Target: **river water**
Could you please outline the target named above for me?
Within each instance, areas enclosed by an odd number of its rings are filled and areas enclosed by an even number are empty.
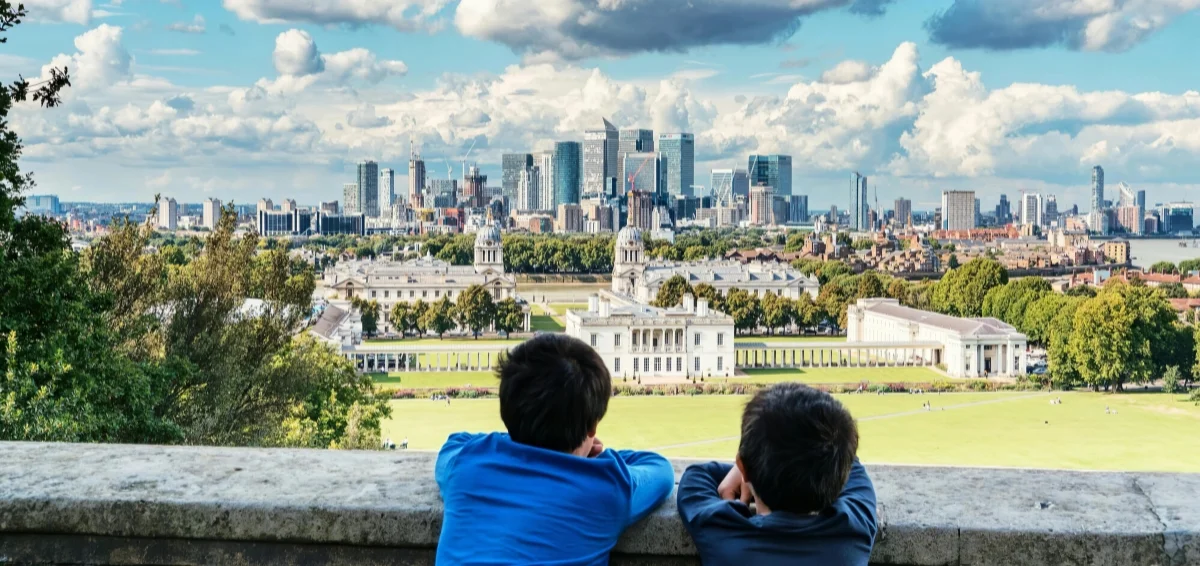
[[[1161,261],[1169,261],[1177,264],[1183,260],[1200,258],[1200,240],[1186,239],[1130,239],[1130,248],[1133,264],[1140,267],[1148,268],[1155,263]],[[1186,243],[1187,247],[1180,247],[1180,243]]]

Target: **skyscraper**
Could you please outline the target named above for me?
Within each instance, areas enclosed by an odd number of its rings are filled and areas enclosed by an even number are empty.
[[[896,225],[902,227],[912,227],[912,204],[911,200],[904,198],[900,198],[895,201],[895,215]]]
[[[974,191],[945,191],[942,195],[942,230],[966,230],[975,228],[976,212],[975,195]]]
[[[395,185],[394,172],[391,168],[380,169],[379,182],[379,205],[381,216],[390,216],[391,207],[395,202]]]
[[[484,189],[486,185],[487,177],[481,174],[477,165],[473,165],[465,169],[462,190],[462,203],[466,206],[476,208],[484,206]]]
[[[867,177],[857,172],[851,174],[850,217],[850,229],[859,231],[870,230],[869,212],[868,191]]]
[[[997,222],[1001,225],[1005,225],[1011,222],[1012,216],[1011,206],[1006,195],[1001,193],[1000,199],[995,211]]]
[[[555,151],[544,151],[534,155],[535,163],[539,169],[540,175],[537,199],[537,210],[546,211],[553,213],[555,210],[554,196],[555,192]]]
[[[1092,171],[1092,211],[1098,211],[1104,208],[1104,172],[1102,166],[1096,165]]]
[[[774,224],[773,204],[774,206],[773,188],[769,186],[760,184],[755,186],[750,189],[750,224],[756,226],[766,226]]]
[[[357,172],[358,200],[361,211],[366,217],[379,217],[379,171],[377,162],[366,160],[358,163]]]
[[[1059,217],[1058,207],[1056,195],[1046,195],[1043,201],[1043,209],[1042,220],[1043,224],[1047,226],[1051,225],[1057,221]]]
[[[626,181],[624,188],[625,192],[635,191],[641,193],[655,195],[659,192],[661,176],[658,154],[651,152],[636,152],[625,154],[622,167]]]
[[[689,133],[665,133],[659,135],[658,150],[663,160],[663,172],[665,179],[665,193],[668,198],[683,196],[693,196],[693,191],[695,167],[695,146],[694,135]]]
[[[410,147],[410,156],[408,182],[409,184],[407,197],[410,203],[413,208],[422,208],[421,197],[426,185],[426,171],[425,164],[417,150]]]
[[[618,130],[608,120],[604,119],[602,129],[585,131],[585,136],[583,148],[583,193],[589,195],[599,195],[607,193],[608,184],[605,179],[612,178],[619,178],[618,167],[618,159],[619,137]],[[624,184],[623,180],[617,183],[618,188]]]
[[[215,198],[208,198],[203,202],[202,217],[202,226],[211,230],[215,229],[220,219],[222,212],[222,205],[221,201]]]
[[[654,142],[652,130],[636,129],[623,129],[619,131],[618,154],[618,177],[622,186],[627,185],[629,181],[629,173],[624,169],[626,156],[632,153],[654,153]]]
[[[732,169],[713,169],[711,172],[711,183],[710,187],[711,193],[715,200],[719,200],[718,204],[722,204],[733,200],[732,187],[733,183],[734,173]]]
[[[1043,203],[1042,196],[1037,193],[1026,193],[1022,195],[1022,216],[1021,221],[1022,225],[1043,226]]]
[[[539,201],[541,190],[540,184],[542,175],[540,169],[537,165],[532,165],[521,172],[519,180],[516,201],[514,208],[520,212],[535,211],[541,209]]]
[[[582,153],[582,145],[578,142],[568,141],[566,142],[556,142],[554,153],[554,195],[555,209],[564,204],[579,204],[580,200]]]
[[[791,157],[786,155],[750,155],[748,159],[749,166],[747,170],[749,175],[749,182],[747,188],[764,184],[773,188],[775,195],[792,195],[792,168]]]
[[[360,214],[362,212],[359,206],[359,196],[358,185],[355,183],[344,184],[343,195],[343,209],[346,214]],[[261,203],[259,209],[262,210]]]
[[[735,200],[740,196],[748,200],[750,183],[748,170],[744,169],[735,169],[733,173],[732,192],[733,199]]]
[[[502,191],[504,196],[511,200],[515,200],[516,195],[522,173],[533,165],[533,155],[528,153],[518,153],[514,154],[502,154]]]
[[[178,206],[177,201],[173,198],[162,199],[158,204],[158,217],[157,224],[160,229],[173,231],[177,229],[178,223]]]
[[[793,223],[800,223],[809,221],[808,200],[808,195],[790,195],[789,202],[789,221]]]

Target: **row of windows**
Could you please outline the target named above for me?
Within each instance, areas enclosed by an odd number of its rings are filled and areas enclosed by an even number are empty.
[[[662,362],[664,358],[659,357],[649,358],[641,358],[641,365],[639,366],[639,358],[635,357],[633,360],[633,368],[635,372],[638,371],[640,366],[642,372],[650,372],[651,358],[653,361],[654,372],[658,372],[662,371]],[[684,370],[683,357],[669,358],[665,358],[666,370],[668,372]],[[621,371],[621,358],[614,359],[613,373],[618,375]],[[694,358],[694,372],[701,372],[701,366],[700,357]],[[723,371],[723,357],[717,357],[717,371]]]
[[[384,289],[383,294],[383,298],[391,298],[390,291]],[[408,298],[416,298],[415,291],[412,290],[408,291]],[[428,290],[422,290],[420,295],[423,299],[428,297]],[[436,299],[441,296],[441,290],[434,290],[433,295]],[[403,298],[403,291],[397,291],[395,295],[396,298]],[[445,295],[449,298],[453,298],[453,291],[446,291]],[[377,298],[377,291],[373,290],[370,293],[371,298]]]
[[[598,347],[599,337],[597,333],[590,334],[590,344],[593,348]],[[622,334],[614,334],[613,347],[620,347],[622,342]],[[694,345],[701,346],[702,333],[694,333]],[[717,333],[717,346],[724,346],[724,333]],[[654,338],[652,346],[657,348],[658,344],[658,340]],[[637,335],[635,332],[634,337],[634,345],[637,346]]]

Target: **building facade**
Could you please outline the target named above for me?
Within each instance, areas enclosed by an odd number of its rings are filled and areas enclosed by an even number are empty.
[[[869,210],[868,199],[868,182],[867,177],[856,172],[851,174],[850,209],[849,207],[850,219],[850,230],[863,231],[869,230],[869,225],[868,214]]]
[[[913,225],[912,218],[912,203],[910,199],[900,198],[895,201],[895,222],[898,227],[910,227]]]
[[[748,170],[748,188],[764,184],[773,188],[776,195],[792,195],[792,165],[791,156],[783,155],[750,155],[748,159],[749,165]]]
[[[158,205],[158,212],[157,225],[159,229],[173,231],[178,228],[179,215],[178,204],[174,198],[161,199]]]
[[[681,306],[667,309],[650,307],[620,295],[603,293],[590,298],[587,310],[569,310],[566,315],[566,333],[588,344],[600,355],[613,378],[628,381],[711,377],[728,378],[734,375],[736,360],[733,318],[709,307],[706,300],[686,295]]]
[[[580,190],[582,179],[582,145],[578,142],[568,141],[566,142],[556,142],[553,160],[553,182],[554,203],[555,207],[565,204],[580,204]]]
[[[789,221],[792,223],[801,223],[808,222],[809,218],[808,195],[791,195],[789,201]]]
[[[476,208],[485,206],[485,191],[487,176],[481,174],[479,169],[475,164],[465,170],[462,191],[462,203],[466,206]]]
[[[1101,166],[1097,165],[1092,168],[1091,197],[1092,197],[1091,208],[1092,212],[1105,208],[1104,189],[1104,171]]]
[[[30,213],[56,215],[62,212],[59,198],[55,195],[31,195],[26,198],[24,209]]]
[[[344,212],[352,214],[361,212],[359,204],[359,200],[358,185],[354,183],[346,183],[343,189],[343,208]]]
[[[999,376],[1014,377],[1025,375],[1027,364],[1027,337],[1010,325],[993,318],[959,318],[902,306],[896,299],[860,299],[857,304],[849,306],[847,339],[848,343],[939,343],[943,346],[933,363],[943,365],[947,374],[956,378],[973,378]],[[903,362],[925,360],[898,360]]]
[[[413,208],[422,208],[420,201],[426,186],[426,172],[425,163],[419,154],[414,151],[410,155],[409,168],[408,189],[407,200]]]
[[[522,172],[533,166],[533,155],[529,153],[518,153],[514,154],[502,154],[502,194],[511,201],[516,199],[518,188],[520,181]]]
[[[663,163],[664,189],[668,198],[693,195],[693,186],[695,182],[695,144],[694,135],[690,133],[665,133],[659,135],[658,144],[658,151],[661,155]]]
[[[214,230],[220,220],[222,212],[222,204],[220,200],[215,198],[209,198],[204,201],[202,209],[202,226],[210,230]]]
[[[389,168],[385,168],[380,170],[378,186],[379,188],[379,202],[380,216],[386,217],[390,217],[392,206],[396,203],[394,170]]]
[[[619,132],[608,120],[603,119],[603,128],[585,131],[583,150],[583,193],[592,196],[598,195],[617,196],[609,193],[609,179],[620,179],[618,167]],[[624,185],[622,180],[617,186]]]
[[[623,171],[625,172],[625,181],[624,192],[634,191],[657,196],[661,191],[661,163],[656,153],[648,152],[637,152],[624,155]]]
[[[941,228],[945,230],[968,230],[976,227],[976,200],[974,191],[945,191],[942,195],[942,215]]]
[[[653,131],[642,129],[623,129],[619,131],[618,150],[618,177],[621,186],[626,186],[629,182],[630,172],[627,166],[626,159],[628,155],[649,153],[658,156],[655,151]]]
[[[333,213],[319,213],[316,219],[316,231],[323,235],[353,235],[364,236],[366,232],[366,223],[364,215],[360,213],[351,214],[345,213],[341,214]]]
[[[572,203],[565,203],[558,205],[556,213],[556,231],[568,233],[583,232],[583,215],[581,205]]]
[[[773,204],[773,188],[769,186],[761,185],[750,188],[750,223],[755,226],[768,226],[774,224]]]
[[[537,211],[541,209],[540,199],[542,194],[541,183],[542,177],[540,169],[537,165],[533,165],[522,172],[518,180],[517,196],[513,207],[514,211],[528,212],[531,211]]]
[[[1021,208],[1022,218],[1022,224],[1028,226],[1035,226],[1039,227],[1044,225],[1042,216],[1043,210],[1043,203],[1042,196],[1037,193],[1026,193],[1022,195],[1022,204]]]
[[[379,170],[377,162],[366,160],[358,163],[357,168],[358,202],[360,210],[365,216],[373,218],[380,216],[379,199]]]

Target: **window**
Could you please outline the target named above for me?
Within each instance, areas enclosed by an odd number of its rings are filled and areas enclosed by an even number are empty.
[[[654,360],[654,370],[657,374],[657,372],[661,372],[662,367],[661,365],[662,359],[659,357],[655,357]]]
[[[422,292],[422,297],[427,297],[427,292],[428,291],[424,290]]]
[[[701,362],[699,357],[694,358],[694,371],[696,372],[700,372],[700,366]]]
[[[590,344],[593,348],[597,346],[598,339],[598,335],[594,333],[593,332],[590,336]]]
[[[385,290],[384,293],[384,298],[388,298],[389,296],[389,291]]]
[[[650,358],[644,358],[643,363],[643,371],[646,372],[650,372]]]
[[[717,346],[723,346],[724,342],[724,333],[718,333],[717,338]]]
[[[440,296],[440,290],[435,290],[435,298]]]
[[[415,296],[415,292],[411,290],[409,292],[409,297],[411,298]]]
[[[696,333],[694,337],[694,342],[695,346],[700,346],[701,344],[701,335],[700,333]]]
[[[376,297],[377,293],[375,290],[372,290],[371,293],[371,297],[374,298]]]
[[[638,358],[634,356],[633,361],[633,371],[636,373],[638,370]]]
[[[639,345],[639,332],[635,331],[632,336],[633,336],[632,341],[632,345],[636,347],[637,346]]]
[[[620,373],[621,369],[621,359],[617,357],[614,361],[614,368],[613,372],[616,373]]]
[[[615,334],[614,337],[614,347],[620,347],[621,345],[621,339],[622,335],[620,334]]]
[[[717,370],[719,371],[723,371],[723,357],[718,357],[717,360]]]
[[[683,366],[682,357],[677,357],[676,360],[676,367],[678,371],[683,371]]]
[[[666,371],[671,373],[672,369],[672,361],[669,357],[666,360]]]

